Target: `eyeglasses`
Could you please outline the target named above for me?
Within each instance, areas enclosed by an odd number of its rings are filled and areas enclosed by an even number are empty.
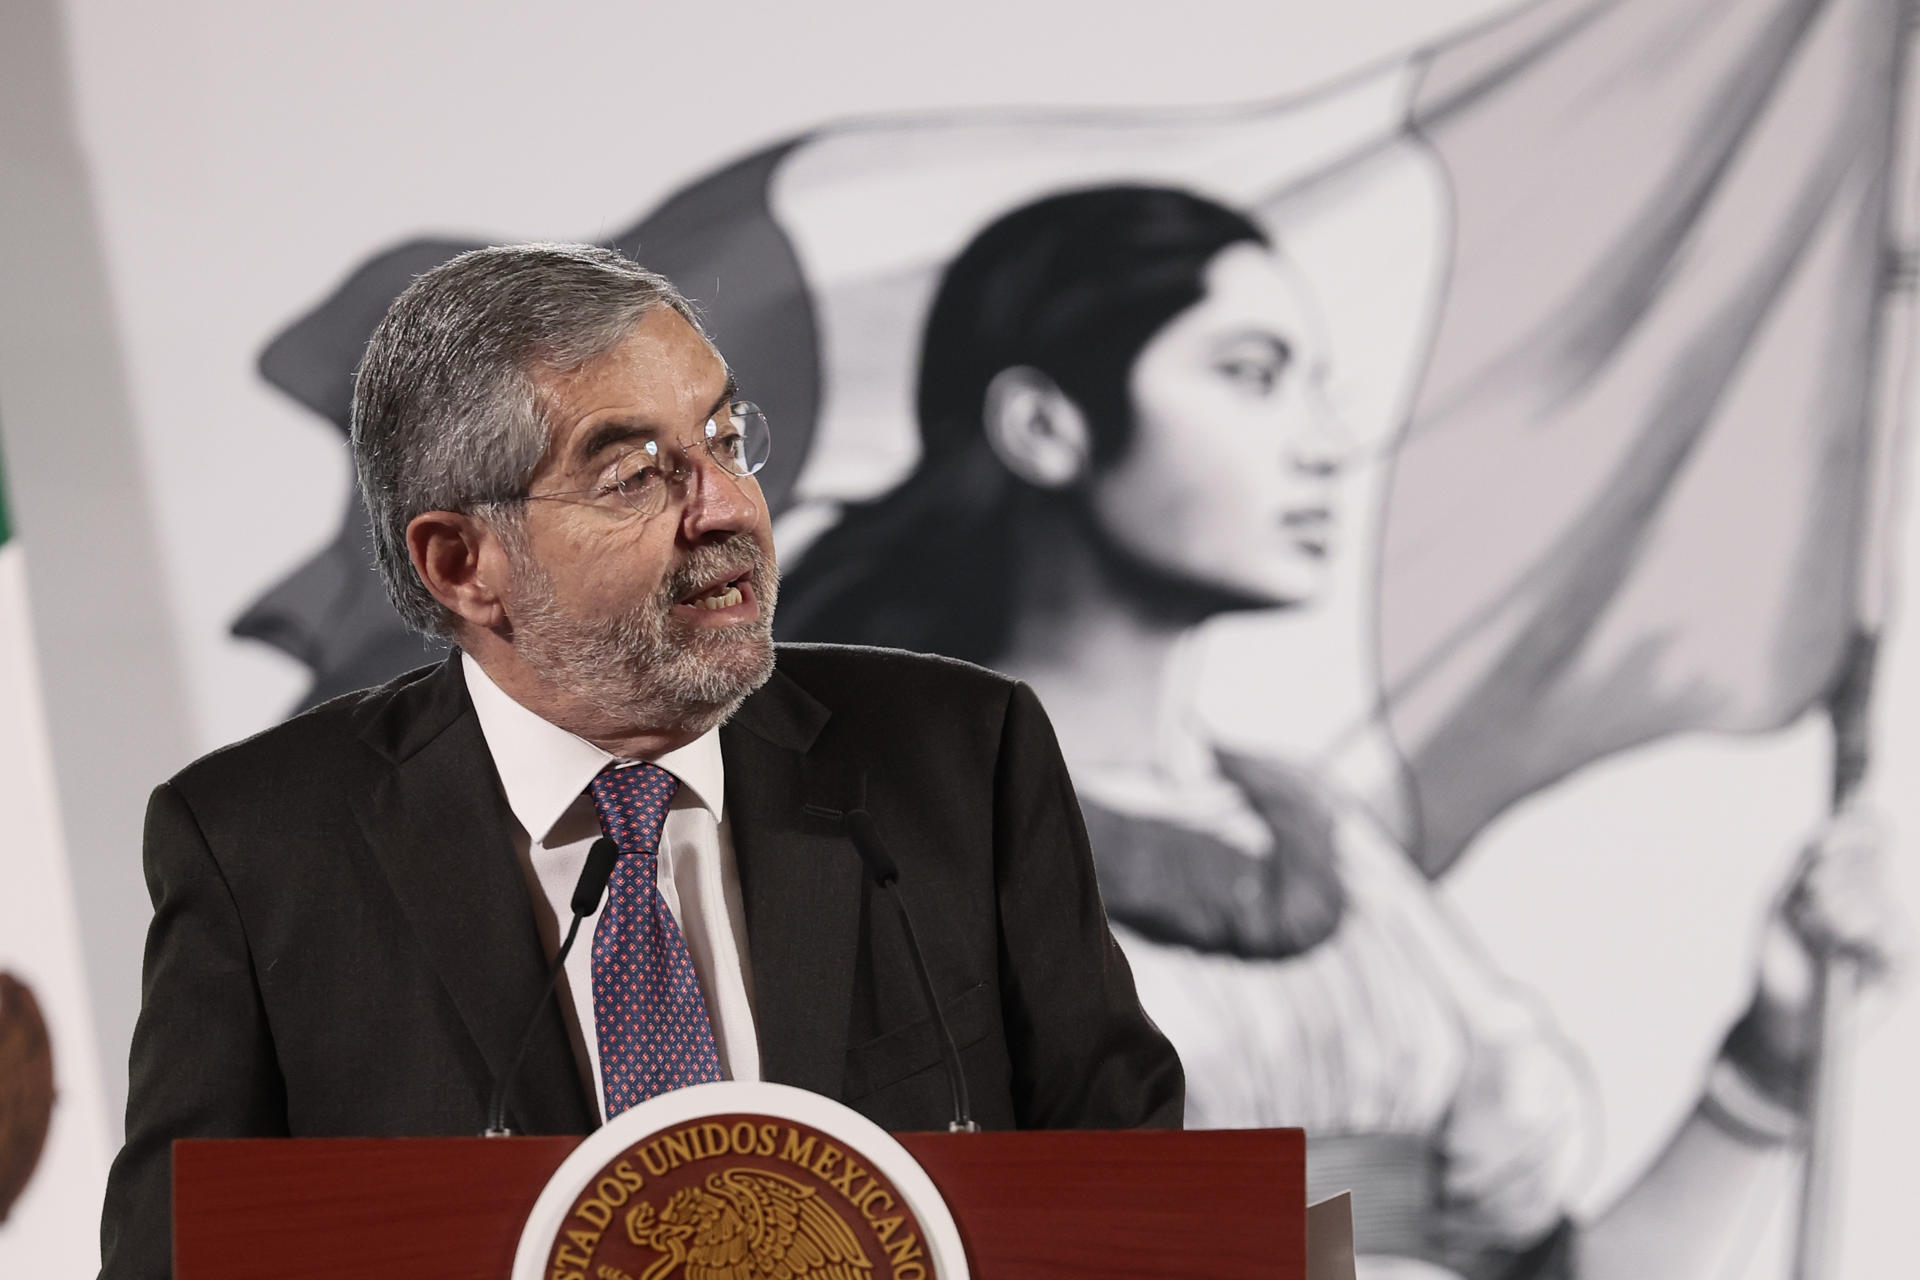
[[[657,440],[648,440],[618,455],[603,471],[600,482],[587,489],[521,496],[524,501],[575,498],[594,500],[618,498],[639,515],[650,517],[665,510],[670,493],[684,491],[692,475],[693,463],[685,449]],[[751,401],[736,400],[703,424],[701,439],[692,447],[704,450],[725,473],[738,478],[753,476],[767,463],[771,447],[770,429],[764,412]]]

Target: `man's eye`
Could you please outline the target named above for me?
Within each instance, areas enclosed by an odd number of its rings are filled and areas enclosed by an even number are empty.
[[[657,458],[647,453],[638,451],[620,460],[608,473],[608,479],[602,487],[602,493],[609,493],[617,490],[632,493],[662,482],[664,474]]]
[[[744,436],[735,430],[713,437],[708,444],[715,457],[730,465],[739,466],[744,465],[746,457],[746,444]]]

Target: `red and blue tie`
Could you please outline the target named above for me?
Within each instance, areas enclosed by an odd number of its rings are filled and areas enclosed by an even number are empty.
[[[709,1017],[685,938],[658,888],[658,845],[668,809],[679,784],[674,775],[652,764],[604,769],[588,787],[603,829],[621,851],[593,934],[592,975],[596,1032],[607,1119],[652,1096],[680,1087],[723,1079]]]

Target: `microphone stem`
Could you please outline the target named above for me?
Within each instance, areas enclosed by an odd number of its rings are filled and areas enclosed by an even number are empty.
[[[913,968],[936,1027],[943,1057],[947,1061],[954,1116],[948,1127],[951,1132],[979,1132],[979,1127],[972,1117],[969,1097],[963,1068],[960,1062],[956,1045],[943,1013],[917,939],[917,933],[904,898],[899,892],[896,884],[889,883],[885,888],[900,914],[907,939]]]
[[[497,1087],[489,1109],[489,1121],[483,1137],[512,1137],[512,1131],[506,1126],[505,1117],[508,1091],[530,1046],[541,1015],[554,994],[556,979],[574,942],[584,917],[576,912],[572,919],[564,939],[547,973],[542,996],[527,1026],[515,1055]]]

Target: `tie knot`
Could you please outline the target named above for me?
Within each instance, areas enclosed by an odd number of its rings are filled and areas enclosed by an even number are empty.
[[[623,854],[638,852],[649,856],[657,851],[663,823],[680,782],[673,774],[653,764],[645,763],[635,766],[609,766],[592,780],[588,788],[605,834],[614,841]]]

